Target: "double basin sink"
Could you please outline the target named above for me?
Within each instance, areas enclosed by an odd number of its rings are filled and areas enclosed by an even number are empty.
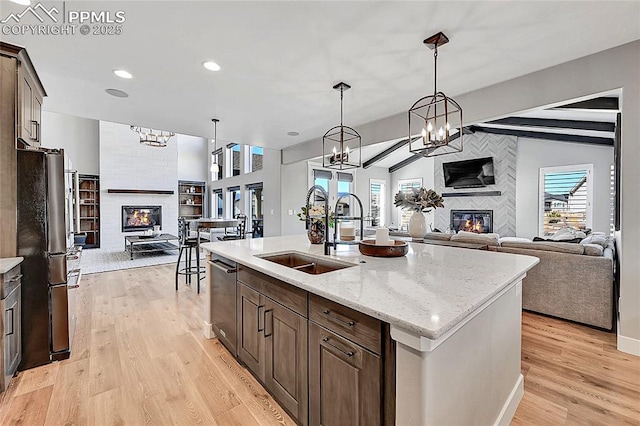
[[[316,256],[309,255],[302,253],[293,251],[291,252],[284,252],[273,254],[269,254],[257,256],[265,260],[279,264],[283,266],[313,275],[317,275],[342,269],[355,266],[355,264],[343,262]]]

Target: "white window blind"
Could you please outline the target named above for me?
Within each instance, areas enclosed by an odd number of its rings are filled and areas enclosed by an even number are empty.
[[[385,215],[386,207],[385,203],[386,199],[385,195],[386,181],[371,179],[370,182],[370,204],[369,208],[370,214],[373,219],[373,224],[380,226],[384,226],[386,221]]]
[[[414,188],[417,189],[422,187],[422,179],[420,178],[415,179],[399,180],[398,185],[400,192],[410,193]],[[409,219],[413,213],[413,210],[404,209],[400,209],[399,215],[400,229],[408,227]]]

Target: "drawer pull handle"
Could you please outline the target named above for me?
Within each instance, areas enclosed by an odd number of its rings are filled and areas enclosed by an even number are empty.
[[[20,274],[8,280],[8,283],[14,283],[20,281],[23,276],[24,275]]]
[[[264,311],[264,339],[273,335],[273,311],[272,309],[268,309]],[[266,330],[267,320],[267,313],[271,313],[270,328],[271,330],[268,334]]]
[[[228,274],[236,273],[237,269],[233,268],[229,268],[228,266],[221,262],[217,260],[211,261],[209,259],[208,263],[212,266]]]
[[[329,342],[330,338],[328,337],[324,337],[322,340],[323,342],[337,350],[343,354],[349,357],[353,357],[355,354],[356,353],[352,351],[346,352],[346,351],[331,343]]]
[[[264,309],[264,305],[259,305],[257,308],[257,332],[259,333],[264,331],[264,325],[263,328],[260,328],[260,316],[261,318],[260,311],[262,309]],[[266,316],[265,314],[265,318],[266,320]],[[263,324],[265,323],[264,321]]]
[[[331,315],[331,312],[328,310],[324,310],[323,313],[329,319],[342,325],[349,327],[353,327],[355,324],[354,320],[345,321],[335,316]]]

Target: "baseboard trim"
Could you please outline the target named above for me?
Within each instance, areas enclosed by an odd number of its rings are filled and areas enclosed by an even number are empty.
[[[637,356],[640,356],[640,340],[624,336],[618,334],[617,339],[617,349],[622,352]]]
[[[514,416],[518,406],[520,402],[524,395],[524,377],[520,373],[518,379],[499,415],[495,422],[494,421],[494,426],[505,426],[510,424]]]

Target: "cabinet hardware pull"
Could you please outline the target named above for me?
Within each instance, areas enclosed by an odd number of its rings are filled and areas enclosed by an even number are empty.
[[[264,336],[265,338],[269,337],[273,335],[273,311],[272,309],[268,309],[264,311]],[[269,333],[266,332],[267,318],[267,313],[271,313],[271,328],[270,326],[271,332]]]
[[[39,142],[39,125],[38,121],[35,120],[31,120],[32,124],[35,128],[35,137],[31,138],[33,140],[37,142]]]
[[[14,334],[14,309],[12,308],[8,308],[5,312],[5,319],[6,317],[6,312],[7,314],[10,310],[11,312],[11,316],[10,314],[11,322],[11,330],[10,332],[5,334],[5,336],[8,336]]]
[[[233,268],[229,268],[223,263],[217,260],[211,261],[209,259],[208,263],[212,266],[215,267],[228,274],[229,274],[237,272],[237,269]]]
[[[20,274],[8,280],[8,283],[13,283],[19,281],[23,276],[23,274]]]
[[[345,355],[349,357],[353,357],[355,354],[356,353],[352,351],[346,352],[346,351],[331,343],[329,342],[330,338],[328,337],[324,337],[322,340],[323,342],[337,350]]]
[[[349,327],[353,327],[355,324],[354,320],[345,321],[335,316],[331,315],[331,312],[328,310],[324,310],[323,313],[329,319],[342,325]]]
[[[263,328],[260,328],[260,309],[265,307],[263,306],[265,305],[259,305],[257,308],[258,315],[257,316],[257,329],[258,333],[263,332],[264,330],[264,325]],[[265,324],[264,320],[263,323],[264,324]],[[266,316],[265,319],[266,321]]]

